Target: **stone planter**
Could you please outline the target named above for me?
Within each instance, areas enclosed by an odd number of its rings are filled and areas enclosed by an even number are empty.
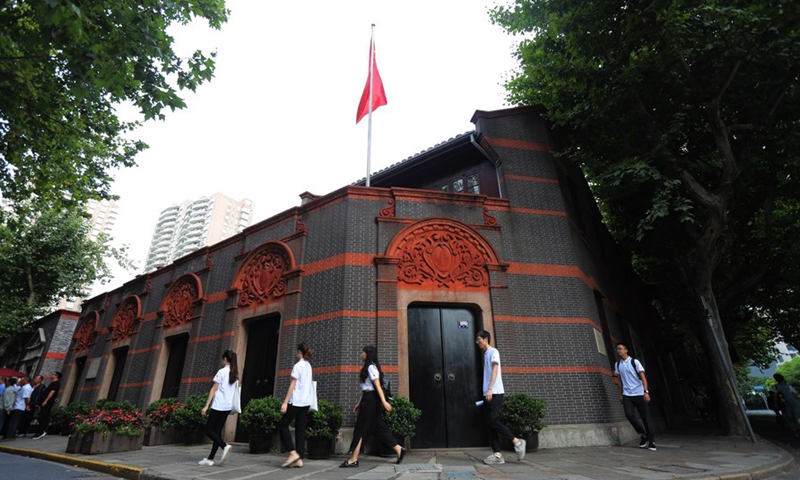
[[[306,451],[308,459],[327,459],[331,457],[334,449],[334,444],[333,439],[330,439],[322,437],[309,437],[307,440],[307,447]]]
[[[170,427],[166,428],[158,427],[148,427],[145,431],[143,443],[146,446],[152,446],[172,444],[181,443],[183,440],[182,432],[176,427]]]
[[[141,450],[143,443],[143,436],[134,437],[123,435],[119,435],[114,432],[108,432],[105,436],[99,432],[88,433],[82,436],[80,453],[87,455],[120,452],[124,451]]]
[[[75,435],[69,437],[66,449],[66,453],[81,453],[84,435]]]
[[[250,452],[252,454],[268,453],[277,446],[279,451],[280,441],[279,432],[270,432],[272,433],[260,434],[251,434],[248,440]]]

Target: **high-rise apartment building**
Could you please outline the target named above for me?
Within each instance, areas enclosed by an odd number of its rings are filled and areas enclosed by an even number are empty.
[[[114,226],[117,219],[119,208],[115,200],[89,200],[87,204],[87,211],[91,216],[90,224],[91,228],[87,235],[92,241],[97,240],[100,234],[111,235]],[[81,311],[81,297],[63,297],[57,305],[53,305],[53,310],[60,309],[74,311]]]
[[[162,265],[166,265],[204,246],[211,245],[240,232],[250,225],[252,220],[253,202],[245,198],[239,202],[219,193],[192,201],[186,201],[178,205],[173,205],[161,212],[152,239],[144,270],[146,273]]]

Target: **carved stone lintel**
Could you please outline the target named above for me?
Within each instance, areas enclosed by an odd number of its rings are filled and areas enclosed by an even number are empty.
[[[92,312],[81,320],[74,337],[75,349],[76,351],[87,350],[97,333],[97,312]]]
[[[487,265],[491,257],[482,243],[468,232],[446,222],[437,222],[423,224],[406,232],[403,239],[397,246],[397,253],[400,258],[397,268],[397,280],[402,283],[417,285],[427,285],[433,288],[482,288],[488,286],[489,280]]]
[[[130,337],[135,333],[136,321],[140,314],[139,309],[139,303],[135,297],[128,297],[118,309],[111,324],[113,331],[111,338],[112,341],[118,341],[126,339]]]
[[[291,261],[286,251],[278,245],[270,244],[253,254],[246,262],[242,270],[238,287],[241,291],[239,298],[238,306],[247,307],[265,303],[285,295],[287,290],[286,274],[291,267]]]
[[[195,304],[198,299],[199,293],[191,278],[185,278],[176,285],[171,288],[165,301],[164,306],[164,315],[163,328],[170,328],[190,322],[194,316]]]

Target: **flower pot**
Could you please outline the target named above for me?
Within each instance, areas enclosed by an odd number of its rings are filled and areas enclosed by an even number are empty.
[[[189,445],[200,444],[205,442],[206,438],[205,433],[200,430],[182,430],[181,435],[184,444]]]
[[[92,432],[84,436],[81,448],[81,454],[89,455],[137,450],[142,450],[143,436],[134,437],[125,435],[121,435],[114,432],[109,432],[105,435],[101,432]]]
[[[268,434],[251,434],[248,441],[250,453],[253,454],[269,453],[270,450],[273,444],[273,440],[272,435]]]
[[[307,447],[306,451],[308,459],[327,459],[331,457],[334,447],[333,439],[329,439],[324,437],[309,437],[307,440]]]
[[[175,427],[169,427],[165,428],[159,427],[148,427],[145,431],[143,443],[146,446],[152,446],[172,444],[180,443],[182,440],[181,432]]]

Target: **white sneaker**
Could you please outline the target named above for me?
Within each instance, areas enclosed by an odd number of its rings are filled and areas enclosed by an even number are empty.
[[[514,450],[517,454],[517,458],[520,462],[524,458],[526,451],[526,441],[522,439],[519,439],[519,443],[515,445],[514,446]]]
[[[223,449],[221,458],[218,464],[221,465],[225,462],[229,455],[232,449],[232,445],[228,444]]]
[[[647,448],[649,444],[649,442],[645,436],[641,436],[639,446],[639,448]]]
[[[488,465],[495,465],[504,464],[505,462],[504,458],[500,455],[499,457],[493,454],[490,455],[484,459],[484,463]]]
[[[33,440],[37,440],[42,438],[46,436],[47,434],[48,433],[44,432],[37,436],[35,436],[34,435]]]
[[[205,458],[198,462],[199,465],[204,466],[212,466],[214,465],[214,461],[207,459],[209,458]]]

